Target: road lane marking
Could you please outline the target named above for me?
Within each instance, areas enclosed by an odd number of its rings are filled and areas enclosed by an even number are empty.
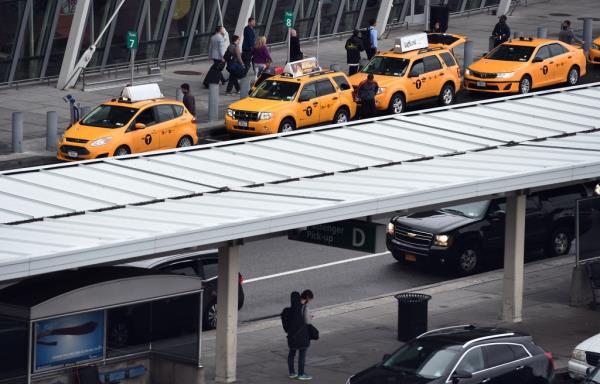
[[[338,265],[352,262],[359,261],[391,254],[388,252],[382,252],[348,259],[312,266],[294,270],[287,271],[283,272],[244,280],[244,284],[276,278],[289,275],[296,274],[312,270],[320,269]]]

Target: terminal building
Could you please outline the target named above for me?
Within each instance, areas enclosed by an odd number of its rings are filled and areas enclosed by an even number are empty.
[[[376,19],[379,33],[383,33],[386,28],[407,24],[413,25],[426,24],[430,5],[444,5],[452,13],[492,9],[510,2],[497,0],[245,0],[126,0],[105,33],[100,35],[121,0],[0,0],[2,7],[0,21],[0,84],[39,80],[65,82],[65,78],[88,47],[98,40],[96,50],[87,67],[92,70],[129,65],[130,51],[126,45],[127,31],[137,31],[139,38],[139,46],[135,53],[135,62],[152,61],[174,61],[207,56],[209,39],[217,25],[223,24],[228,32],[240,35],[249,17],[255,17],[257,34],[267,36],[270,45],[285,43],[284,11],[293,11],[294,27],[302,39],[314,38],[317,33],[317,8],[321,6],[320,36],[348,33],[354,29],[367,27],[370,19]]]

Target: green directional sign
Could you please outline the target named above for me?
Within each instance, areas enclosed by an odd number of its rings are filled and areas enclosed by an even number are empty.
[[[292,28],[293,26],[293,12],[291,11],[285,11],[284,14],[284,26],[287,28]]]
[[[379,229],[379,239],[384,232],[381,226],[374,223],[356,220],[347,220],[343,221],[311,226],[304,229],[292,231],[288,232],[288,239],[335,247],[370,253],[380,252],[382,247],[378,238],[377,230]]]
[[[127,34],[126,44],[128,49],[132,49],[136,50],[138,47],[138,35],[136,31],[128,31]]]

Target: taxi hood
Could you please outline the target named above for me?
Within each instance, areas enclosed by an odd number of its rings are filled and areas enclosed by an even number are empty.
[[[469,66],[468,68],[477,72],[490,73],[510,72],[514,72],[519,70],[523,68],[529,64],[529,62],[508,61],[500,60],[491,60],[486,58],[482,58]]]
[[[65,131],[64,137],[72,138],[88,140],[92,141],[103,137],[110,136],[118,132],[121,133],[126,127],[126,126],[115,128],[107,128],[82,125],[80,123],[76,123]]]
[[[287,101],[279,100],[264,99],[249,97],[245,98],[233,103],[229,107],[230,109],[241,110],[255,112],[273,112],[277,110],[282,109],[289,108],[291,102]]]

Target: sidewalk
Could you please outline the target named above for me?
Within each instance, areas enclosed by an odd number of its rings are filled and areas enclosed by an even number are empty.
[[[538,345],[553,353],[556,369],[564,371],[574,346],[586,338],[600,332],[600,311],[569,307],[569,292],[574,256],[567,256],[527,264],[525,270],[525,293],[523,315],[523,322],[518,324],[504,323],[498,319],[501,307],[502,271],[492,271],[472,277],[462,278],[411,290],[431,295],[433,299],[429,303],[429,329],[452,325],[469,324],[506,327],[531,334]],[[325,384],[344,383],[349,376],[378,362],[384,354],[392,352],[402,344],[396,340],[397,304],[392,293],[381,297],[314,310],[314,324],[320,331],[321,339],[312,343],[307,355],[307,370],[314,378],[312,382]],[[287,346],[279,318],[241,325],[238,334],[238,382],[244,384],[267,383],[271,384],[288,383],[286,362]],[[203,358],[206,369],[206,383],[212,383],[214,378],[214,354],[215,330],[204,334]],[[318,307],[318,291],[314,303]]]
[[[46,111],[58,111],[59,119],[59,135],[68,126],[68,106],[61,98],[70,93],[83,106],[93,107],[119,94],[120,88],[107,89],[93,92],[83,92],[75,89],[67,91],[58,90],[52,85],[21,86],[18,88],[0,89],[0,169],[34,165],[40,162],[54,161],[54,153],[45,152]],[[540,0],[536,2],[530,1],[527,7],[519,6],[508,20],[511,30],[523,32],[525,36],[535,36],[537,27],[544,26],[548,28],[548,37],[552,38],[557,36],[560,23],[565,18],[571,18],[576,34],[582,35],[582,23],[577,17],[598,14],[600,10],[597,0],[574,0],[567,2],[559,0]],[[196,98],[200,130],[207,126],[208,92],[202,87],[202,81],[210,65],[208,60],[182,64],[169,64],[162,74],[163,80],[159,83],[162,91],[166,97],[174,98],[179,85],[185,82],[189,83]],[[488,38],[498,18],[490,14],[480,13],[467,16],[455,17],[450,19],[448,32],[464,35],[474,41],[474,54],[476,58],[488,50]],[[340,37],[321,39],[319,57],[323,67],[328,67],[332,64],[339,64],[341,70],[346,70],[346,54],[343,47],[346,37]],[[22,111],[24,116],[24,147],[26,152],[22,154],[11,154],[11,115],[13,111]],[[228,105],[240,97],[224,95],[226,87],[222,86],[219,110],[219,116],[223,116]],[[285,62],[286,56],[285,46],[273,48],[272,55],[275,63],[281,65]],[[302,42],[302,49],[306,57],[316,55],[316,41]],[[391,31],[388,38],[379,42],[380,49],[386,50],[393,45],[396,31]],[[595,22],[594,36],[600,35],[600,23]],[[456,51],[458,57],[462,59],[463,50],[459,47]],[[416,26],[412,30],[422,30],[423,26]],[[217,126],[223,121],[219,119]]]

